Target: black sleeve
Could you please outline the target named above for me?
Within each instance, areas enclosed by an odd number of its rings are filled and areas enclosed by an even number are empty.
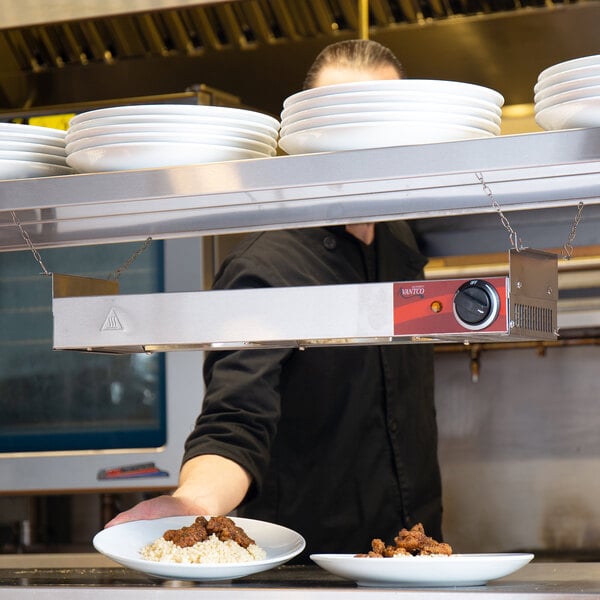
[[[293,350],[286,349],[268,350],[250,350],[227,352],[208,352],[205,357],[204,372],[206,391],[201,414],[193,431],[186,441],[184,461],[202,454],[216,454],[231,459],[246,469],[253,479],[250,498],[261,489],[263,476],[268,466],[272,441],[276,433],[280,414],[280,402],[279,383],[282,364]]]
[[[185,445],[184,462],[194,457],[205,454],[215,454],[231,459],[246,469],[253,479],[247,499],[254,497],[260,490],[269,461],[271,445],[276,432],[280,416],[280,402],[279,383],[282,365],[292,353],[293,349],[267,349],[269,350],[209,351],[205,353],[204,378],[206,388],[202,411]],[[273,287],[273,276],[253,260],[238,256],[229,262],[219,274],[214,288],[225,289]]]

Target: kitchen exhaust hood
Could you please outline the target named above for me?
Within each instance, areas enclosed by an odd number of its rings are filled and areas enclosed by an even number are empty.
[[[508,277],[256,289],[224,290],[119,296],[114,294],[114,281],[109,281],[105,296],[100,281],[53,274],[54,349],[112,353],[288,347],[303,348],[312,346],[335,345],[494,341],[511,340],[554,340],[557,335],[558,276],[556,255],[534,250],[510,250]]]
[[[141,0],[100,2],[89,0],[57,0],[52,2],[1,0],[0,35],[0,115],[38,107],[180,92],[199,82],[240,97],[245,105],[278,115],[284,98],[300,89],[306,71],[319,50],[331,42],[360,36],[359,0],[245,0],[231,1]],[[485,0],[368,0],[369,37],[391,48],[400,57],[410,78],[456,80],[487,86],[502,92],[506,105],[532,105],[535,79],[543,69],[558,62],[598,52],[599,0],[506,0],[496,3]]]

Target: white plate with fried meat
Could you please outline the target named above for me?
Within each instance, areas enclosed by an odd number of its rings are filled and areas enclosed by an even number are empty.
[[[322,568],[336,575],[354,581],[360,586],[379,587],[436,587],[479,586],[517,571],[533,559],[533,553],[454,554],[450,545],[437,541],[426,535],[421,524],[417,524],[410,530],[402,529],[394,539],[394,544],[387,545],[380,539],[373,539],[371,550],[365,553],[353,554],[311,554],[310,558]]]

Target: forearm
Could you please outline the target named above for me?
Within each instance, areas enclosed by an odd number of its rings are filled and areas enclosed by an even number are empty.
[[[117,525],[130,521],[142,519],[154,519],[172,516],[189,515],[225,515],[237,507],[243,499],[250,484],[251,479],[245,470],[233,461],[216,455],[201,455],[185,463],[180,476],[180,484],[172,495],[164,495],[141,502],[130,509],[119,514],[107,523],[106,527]]]
[[[247,471],[235,462],[221,456],[208,454],[195,457],[186,462],[182,468],[178,487],[173,494],[174,497],[184,501],[188,506],[202,507],[204,514],[217,515],[225,515],[235,509],[243,500],[251,483],[251,479]]]

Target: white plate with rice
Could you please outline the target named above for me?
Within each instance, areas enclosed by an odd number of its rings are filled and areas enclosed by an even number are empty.
[[[298,555],[305,547],[305,539],[293,530],[271,523],[245,518],[231,517],[236,525],[242,528],[256,543],[257,548],[249,547],[249,553],[234,542],[223,542],[213,538],[189,548],[179,548],[161,538],[165,531],[191,525],[195,519],[192,515],[130,522],[104,529],[95,535],[92,545],[101,553],[122,565],[149,575],[168,579],[202,581],[214,581],[235,579],[276,567]],[[150,545],[151,549],[143,551],[147,556],[153,552],[158,561],[144,558],[141,551]],[[182,559],[189,562],[174,562]]]

